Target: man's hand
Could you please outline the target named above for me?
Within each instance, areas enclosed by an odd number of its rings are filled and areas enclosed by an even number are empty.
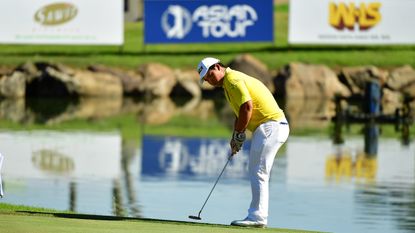
[[[231,148],[232,152],[232,155],[234,155],[238,152],[239,152],[242,147],[243,144],[246,138],[245,132],[240,132],[234,131],[231,142],[230,143]]]

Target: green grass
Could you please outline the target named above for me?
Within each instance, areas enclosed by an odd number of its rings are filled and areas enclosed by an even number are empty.
[[[223,225],[170,221],[151,219],[143,219],[105,216],[76,214],[77,213],[66,212],[23,206],[17,206],[0,203],[0,224],[2,233],[24,233],[29,232],[38,233],[53,233],[57,232],[64,233],[96,233],[115,232],[119,233],[128,232],[141,232],[162,233],[166,232],[173,233],[189,233],[193,232],[204,233],[226,233],[273,232],[283,233],[312,232],[304,230],[278,229],[273,228],[263,229],[248,229]]]
[[[125,43],[122,47],[110,46],[69,46],[47,45],[0,45],[0,65],[12,67],[27,61],[39,61],[58,62],[74,66],[83,67],[93,64],[101,64],[126,68],[135,68],[140,64],[152,62],[160,62],[175,68],[194,68],[200,59],[205,56],[216,56],[221,58],[224,63],[228,63],[236,56],[243,53],[249,53],[263,62],[273,71],[291,62],[300,62],[318,64],[326,64],[331,67],[369,65],[390,68],[408,64],[415,67],[415,45],[387,46],[338,46],[288,45],[288,4],[280,4],[274,6],[274,29],[275,39],[274,43],[236,43],[188,44],[161,44],[143,45],[143,22],[125,23]]]

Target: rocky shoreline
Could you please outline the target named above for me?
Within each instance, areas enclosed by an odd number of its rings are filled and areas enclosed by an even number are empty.
[[[0,95],[3,101],[13,99],[13,101],[35,97],[55,98],[62,97],[74,97],[85,100],[104,97],[112,102],[123,97],[144,97],[152,102],[159,100],[164,100],[170,97],[184,97],[198,100],[205,96],[220,94],[221,89],[212,89],[209,85],[205,84],[200,87],[198,75],[195,70],[188,70],[174,69],[164,64],[154,63],[145,64],[131,70],[126,70],[98,65],[94,65],[84,69],[73,68],[60,64],[45,63],[41,62],[33,63],[28,62],[10,70],[0,69]],[[409,100],[411,109],[415,109],[415,71],[413,67],[406,65],[391,70],[387,70],[372,66],[350,67],[344,67],[336,71],[324,65],[296,63],[291,63],[276,71],[271,71],[261,62],[247,53],[236,57],[227,65],[258,78],[269,87],[275,97],[284,99],[286,111],[290,112],[291,117],[300,114],[310,114],[312,119],[320,120],[329,119],[335,114],[335,106],[334,99],[338,97],[345,99],[361,99],[364,95],[365,86],[369,83],[376,81],[381,89],[381,105],[383,114],[393,114],[397,109],[402,108],[405,100]],[[324,110],[315,113],[316,109],[310,109],[310,100]],[[91,113],[97,111],[92,109]],[[104,103],[109,101],[100,101]]]

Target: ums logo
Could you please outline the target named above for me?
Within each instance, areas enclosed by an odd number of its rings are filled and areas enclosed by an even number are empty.
[[[382,4],[378,2],[374,2],[366,4],[362,2],[358,5],[352,2],[348,3],[341,2],[337,4],[332,2],[329,5],[329,21],[330,25],[339,30],[346,28],[352,31],[357,23],[359,30],[367,30],[379,23],[382,17],[379,11]]]
[[[78,10],[74,5],[67,3],[53,3],[55,4],[50,4],[45,6],[41,8],[37,11],[36,12],[34,16],[35,21],[43,25],[47,26],[51,26],[63,24],[71,20],[77,16]]]

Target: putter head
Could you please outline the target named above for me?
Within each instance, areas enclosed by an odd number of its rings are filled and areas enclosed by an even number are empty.
[[[188,216],[190,219],[199,220],[201,220],[201,217],[199,216],[193,216],[192,215]]]

